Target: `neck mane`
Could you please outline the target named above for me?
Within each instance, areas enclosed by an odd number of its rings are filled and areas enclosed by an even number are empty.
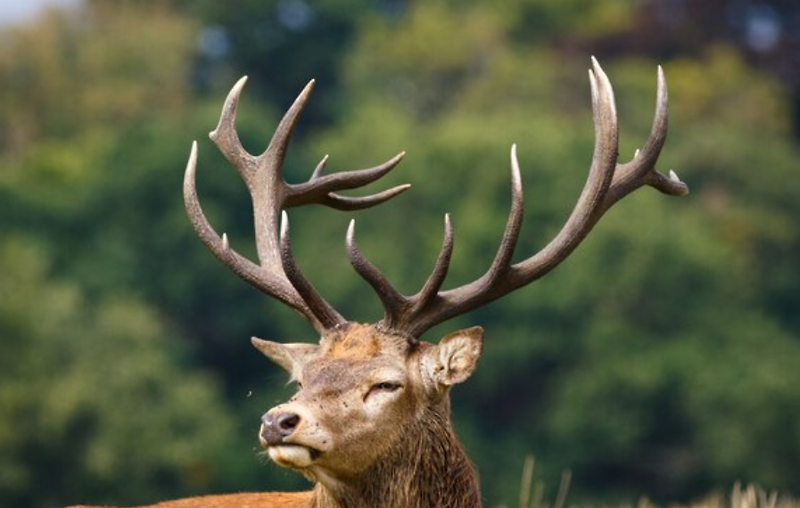
[[[481,508],[481,502],[477,474],[453,432],[447,413],[430,410],[412,426],[404,430],[396,446],[374,465],[356,477],[334,485],[317,484],[311,504],[313,508]]]

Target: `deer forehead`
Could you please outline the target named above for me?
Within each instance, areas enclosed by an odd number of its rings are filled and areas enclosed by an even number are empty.
[[[304,387],[318,386],[338,390],[345,390],[368,382],[402,377],[405,372],[410,350],[407,339],[379,331],[374,325],[351,324],[346,330],[333,333],[324,337],[319,354],[305,365],[302,374]]]
[[[409,352],[409,344],[406,338],[381,331],[374,325],[367,325],[354,323],[342,331],[337,331],[326,336],[322,342],[322,356],[329,359],[345,359],[357,362],[361,362],[377,358],[394,358],[405,360]]]

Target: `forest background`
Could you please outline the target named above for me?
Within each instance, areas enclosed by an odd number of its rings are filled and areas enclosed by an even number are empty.
[[[565,219],[585,179],[593,141],[587,69],[595,54],[615,85],[621,128],[621,160],[628,160],[647,135],[653,112],[657,65],[663,65],[670,89],[671,130],[659,167],[674,168],[691,189],[689,197],[675,200],[645,189],[614,208],[566,264],[533,286],[428,333],[431,341],[458,327],[482,324],[488,344],[476,376],[454,392],[454,425],[480,472],[487,506],[513,502],[524,457],[533,453],[545,485],[556,486],[562,469],[573,470],[573,502],[686,501],[743,481],[800,495],[800,4],[792,0],[607,0],[469,1],[271,0],[85,0],[71,9],[48,11],[30,22],[0,30],[0,506],[42,508],[75,503],[138,503],[213,492],[304,488],[299,476],[270,464],[258,453],[256,433],[261,413],[291,393],[284,374],[249,347],[249,337],[314,341],[313,331],[287,309],[247,286],[214,259],[196,238],[182,208],[181,183],[191,141],[198,139],[200,197],[213,223],[242,252],[253,253],[250,205],[242,184],[208,139],[227,91],[241,75],[249,74],[237,124],[246,148],[261,152],[282,113],[311,77],[318,85],[290,149],[286,170],[290,182],[307,178],[318,160],[330,153],[330,171],[371,166],[407,149],[407,157],[382,186],[409,182],[412,191],[374,210],[357,213],[361,248],[406,292],[420,287],[438,251],[443,213],[451,212],[458,237],[449,284],[456,285],[483,272],[502,233],[509,202],[509,147],[517,142],[528,204],[519,255],[541,248]],[[347,263],[342,241],[350,214],[313,209],[292,211],[295,251],[306,274],[344,315],[367,322],[380,318],[379,303]]]

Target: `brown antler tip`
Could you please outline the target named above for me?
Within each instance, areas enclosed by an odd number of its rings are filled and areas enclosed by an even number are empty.
[[[316,180],[322,176],[326,165],[329,159],[329,155],[327,153],[317,165],[314,170],[310,178],[310,181]]]

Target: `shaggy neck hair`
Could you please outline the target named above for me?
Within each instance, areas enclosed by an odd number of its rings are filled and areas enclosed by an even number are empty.
[[[317,483],[310,507],[316,508],[481,508],[481,502],[477,474],[453,433],[446,406],[427,410],[414,425],[402,432],[399,442],[383,457],[361,474],[333,487]]]

